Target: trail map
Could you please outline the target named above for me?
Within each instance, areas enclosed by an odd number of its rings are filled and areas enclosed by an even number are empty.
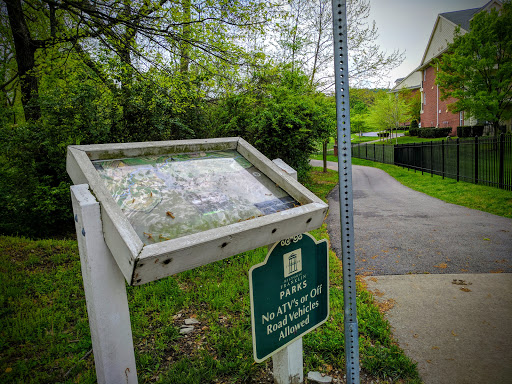
[[[146,244],[167,240],[219,227],[292,208],[300,204],[297,202],[235,150],[170,155],[93,161],[94,165],[116,202],[125,214],[142,241]]]

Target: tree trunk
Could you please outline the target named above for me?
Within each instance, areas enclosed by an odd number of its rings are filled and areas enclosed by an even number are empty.
[[[500,128],[499,121],[493,121],[492,123],[494,132],[494,136],[497,137],[498,137],[500,132],[499,131],[499,126]]]
[[[311,77],[310,80],[310,86],[314,86],[314,78],[316,74],[317,70],[317,66],[319,55],[320,55],[321,41],[323,30],[323,23],[322,25],[323,19],[322,20],[323,14],[323,5],[321,1],[318,5],[319,5],[319,12],[318,23],[319,21],[318,37],[315,48],[314,60]]]
[[[188,73],[189,69],[190,59],[190,46],[188,41],[190,38],[190,34],[191,10],[191,0],[182,0],[181,2],[183,13],[184,24],[183,25],[182,39],[180,43],[180,73],[184,74]]]
[[[37,47],[34,41],[31,37],[25,18],[20,0],[5,0],[12,34],[16,52],[16,59],[21,88],[21,99],[25,114],[26,121],[33,121],[38,120],[41,116],[41,112],[38,100],[38,79],[33,73],[35,65],[35,52]]]
[[[122,64],[126,70],[121,80],[121,103],[123,110],[123,120],[121,126],[121,131],[115,132],[116,138],[121,141],[135,141],[137,132],[134,131],[134,118],[136,113],[133,109],[132,93],[133,79],[134,74],[131,57],[132,45],[134,43],[136,34],[136,29],[131,27],[126,26],[119,42],[120,49],[119,47],[118,53]],[[123,0],[124,7],[123,10],[123,16],[128,20],[130,20],[132,14],[130,1],[126,0]]]
[[[322,143],[323,147],[323,173],[327,173],[327,145],[329,140],[326,140]]]

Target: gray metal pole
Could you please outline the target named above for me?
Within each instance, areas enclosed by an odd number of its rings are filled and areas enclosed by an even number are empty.
[[[340,215],[343,273],[344,305],[345,345],[347,383],[355,384],[360,382],[359,367],[359,351],[356,300],[355,252],[354,245],[352,174],[351,149],[350,141],[351,135],[350,124],[348,60],[346,0],[332,0],[333,19],[334,65],[336,100],[338,149],[339,193],[340,197]]]

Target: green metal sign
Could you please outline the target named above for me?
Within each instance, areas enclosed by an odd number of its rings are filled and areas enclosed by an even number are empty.
[[[310,234],[307,233],[277,242],[268,253],[264,262],[252,267],[249,272],[251,308],[251,314],[254,358],[256,362],[261,362],[273,354],[322,324],[327,320],[329,313],[328,247],[325,239],[318,243]]]

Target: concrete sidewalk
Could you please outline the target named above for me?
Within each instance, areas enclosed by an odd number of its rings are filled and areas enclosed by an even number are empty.
[[[479,274],[429,275],[404,275],[370,276],[365,278],[368,288],[387,311],[386,316],[392,326],[394,335],[400,346],[410,358],[417,362],[420,375],[425,384],[435,384],[512,383],[512,274]]]

